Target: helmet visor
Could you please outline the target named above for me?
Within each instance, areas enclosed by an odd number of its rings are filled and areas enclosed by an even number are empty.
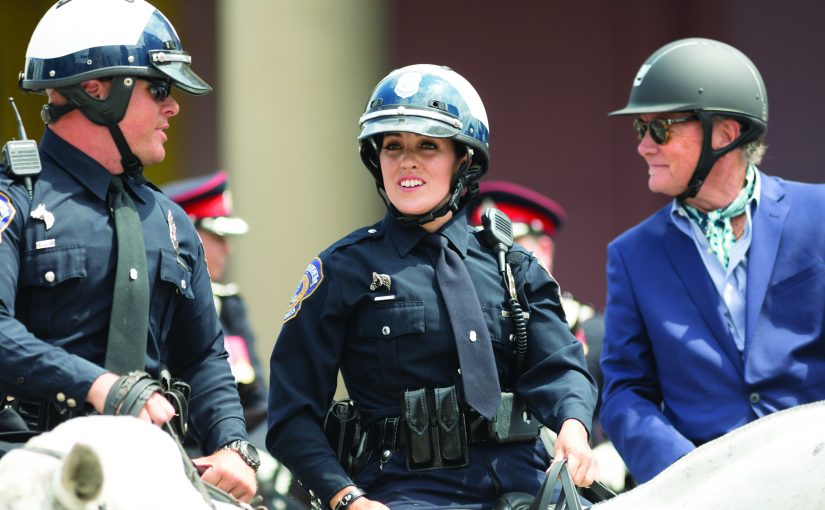
[[[452,138],[460,133],[460,129],[432,119],[418,116],[411,114],[406,115],[397,115],[375,118],[365,122],[358,139],[363,139],[368,138],[374,135],[392,132],[406,132],[438,138]]]
[[[188,93],[195,95],[203,95],[212,91],[212,87],[204,80],[197,75],[190,67],[191,62],[191,58],[186,52],[180,51],[154,50],[150,52],[151,62],[154,67],[172,80],[175,86]]]

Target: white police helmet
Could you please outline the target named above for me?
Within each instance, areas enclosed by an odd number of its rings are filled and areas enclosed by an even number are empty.
[[[86,80],[124,75],[138,77],[170,79],[173,84],[186,92],[197,95],[205,94],[213,89],[190,68],[191,58],[182,48],[180,40],[169,20],[153,6],[144,0],[61,0],[51,7],[43,17],[32,34],[26,54],[25,68],[20,77],[21,89],[32,91],[76,85]]]
[[[463,77],[448,67],[428,64],[416,64],[394,70],[381,80],[373,91],[359,120],[361,131],[358,137],[362,161],[375,179],[379,194],[389,208],[403,224],[424,224],[451,211],[459,211],[478,190],[478,180],[487,172],[489,164],[489,123],[482,100],[472,85]],[[394,208],[386,195],[378,157],[380,140],[388,132],[407,132],[427,136],[451,139],[470,156],[454,175],[447,202],[426,214],[413,216],[403,215]]]

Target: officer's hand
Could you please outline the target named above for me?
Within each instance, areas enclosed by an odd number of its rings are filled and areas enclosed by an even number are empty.
[[[147,401],[143,408],[139,413],[138,418],[152,423],[156,425],[161,426],[171,420],[175,415],[175,410],[171,403],[159,392],[155,392]]]
[[[371,500],[364,496],[355,501],[348,507],[352,510],[389,510],[389,508],[383,504],[377,501]]]
[[[239,500],[248,503],[255,495],[257,489],[255,471],[247,465],[238,453],[232,450],[222,449],[211,455],[193,459],[194,465],[206,469],[201,476],[202,480],[215,486],[230,494]]]
[[[564,459],[568,461],[568,470],[574,483],[579,486],[588,487],[596,480],[599,475],[598,463],[589,445],[587,431],[582,423],[574,419],[568,419],[562,425],[554,446],[554,462]]]
[[[169,401],[158,392],[156,392],[149,398],[137,417],[160,426],[174,418],[175,412],[174,408]],[[103,414],[106,399],[112,387],[118,379],[117,375],[110,372],[105,372],[96,379],[91,386],[87,394],[86,399],[95,409],[98,413]]]
[[[351,503],[348,508],[350,510],[389,510],[389,508],[383,504],[377,501],[371,500],[366,496],[362,496]],[[338,503],[345,494],[351,490],[354,486],[347,486],[341,490],[330,500],[329,505],[330,509],[334,510]]]
[[[103,414],[106,398],[110,390],[119,377],[111,372],[105,372],[98,377],[92,384],[86,396],[86,401],[92,405],[98,413]]]

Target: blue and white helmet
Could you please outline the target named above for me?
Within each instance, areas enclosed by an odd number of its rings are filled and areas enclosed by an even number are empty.
[[[20,77],[20,87],[26,90],[39,92],[47,88],[61,88],[79,84],[85,80],[125,75],[139,77],[169,78],[175,86],[188,93],[199,95],[209,93],[213,89],[190,68],[191,57],[182,49],[180,39],[168,19],[152,5],[143,0],[61,0],[51,7],[40,21],[32,35],[26,54],[25,68]]]
[[[359,121],[361,131],[358,137],[363,162],[374,177],[379,187],[383,186],[378,156],[377,136],[390,132],[407,132],[441,138],[450,138],[459,144],[472,149],[473,156],[467,177],[468,185],[473,184],[487,171],[489,163],[489,125],[486,111],[480,97],[472,85],[463,77],[448,67],[426,64],[417,64],[394,70],[379,82],[370,97],[365,110]]]

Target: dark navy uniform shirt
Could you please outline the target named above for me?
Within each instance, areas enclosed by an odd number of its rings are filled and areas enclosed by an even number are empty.
[[[330,247],[310,263],[287,312],[271,358],[268,448],[309,488],[325,502],[351,481],[338,463],[320,427],[335,390],[339,366],[350,397],[357,402],[364,426],[381,418],[400,415],[401,394],[408,389],[449,386],[458,382],[458,357],[446,309],[436,281],[432,249],[419,242],[428,233],[420,227],[406,228],[388,214],[381,223],[356,231]],[[558,285],[535,259],[518,246],[512,249],[524,254],[516,276],[523,307],[530,312],[528,327],[528,355],[525,370],[516,380],[513,371],[512,321],[502,313],[507,310],[504,288],[493,252],[483,244],[480,236],[461,213],[440,229],[463,259],[474,284],[491,337],[502,387],[515,388],[542,422],[557,431],[564,420],[575,417],[589,429],[596,398],[595,385],[587,371],[582,346],[569,332],[559,301]],[[370,291],[374,273],[389,276],[389,284]]]
[[[106,194],[113,176],[95,161],[47,129],[39,146],[43,169],[34,186],[34,197],[30,199],[23,185],[0,170],[0,196],[13,216],[0,223],[0,330],[0,390],[25,398],[44,399],[61,406],[70,400],[82,405],[93,381],[103,373],[116,263],[116,240]],[[151,298],[146,365],[147,371],[157,378],[161,361],[167,364],[172,375],[191,384],[190,423],[206,452],[212,452],[234,439],[247,438],[235,383],[228,365],[201,244],[191,221],[177,205],[161,193],[129,180],[127,185],[141,219],[147,255]]]

